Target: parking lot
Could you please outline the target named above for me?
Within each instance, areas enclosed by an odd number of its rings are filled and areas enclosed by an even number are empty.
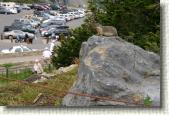
[[[38,49],[43,49],[48,46],[49,48],[49,44],[46,44],[46,40],[40,37],[38,33],[37,35],[37,38],[38,39],[34,40],[33,44],[19,43],[11,43],[10,40],[6,39],[2,40],[0,40],[0,50],[5,49],[7,49],[15,45],[19,45],[20,44],[25,45],[31,48]],[[33,10],[26,10],[22,12],[21,13],[8,15],[0,14],[0,33],[2,33],[4,26],[8,26],[11,25],[14,20],[22,17],[25,15],[32,14],[33,12]],[[80,26],[84,21],[85,18],[80,18],[78,19],[77,19],[70,21],[66,23],[69,27],[69,28],[73,28],[73,29]]]

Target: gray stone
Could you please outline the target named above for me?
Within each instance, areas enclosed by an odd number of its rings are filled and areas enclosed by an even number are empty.
[[[78,72],[78,79],[70,90],[71,92],[75,92],[89,94],[95,96],[99,96],[110,97],[116,100],[124,100],[128,102],[135,103],[143,104],[145,97],[149,96],[153,101],[153,106],[160,106],[160,56],[154,53],[146,51],[139,47],[125,41],[118,37],[93,36],[87,40],[89,41],[83,43],[81,48],[80,55],[80,64]],[[64,97],[62,105],[67,106],[82,106],[105,105],[117,105],[107,100],[96,100],[89,97],[78,96],[76,95],[68,94]],[[124,105],[123,103],[119,105]]]

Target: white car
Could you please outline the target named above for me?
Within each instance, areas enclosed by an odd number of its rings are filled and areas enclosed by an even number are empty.
[[[45,20],[41,23],[44,23],[42,24],[47,23],[51,21],[61,21],[66,23],[66,22],[65,18],[59,17],[59,16],[53,19],[49,19]]]
[[[44,37],[45,33],[48,33],[48,31],[52,31],[57,29],[55,28],[49,28],[51,29],[46,29],[42,30],[40,34],[41,34],[42,37]]]
[[[62,16],[55,16],[55,18],[53,19],[61,21],[66,21],[66,19],[64,15],[60,15]]]
[[[58,12],[54,10],[51,10],[49,11],[50,13],[51,14],[55,16],[59,13]]]
[[[7,7],[5,8],[8,10],[13,14],[17,14],[18,13],[17,8]]]
[[[86,13],[85,12],[87,11],[84,9],[79,8],[78,10],[77,8],[78,12]]]
[[[25,23],[30,24],[34,27],[36,27],[40,25],[40,22],[38,21],[34,21],[36,20],[30,19],[21,18],[17,20],[20,20],[18,21]]]
[[[79,12],[79,17],[81,18],[85,16],[85,13],[81,12]]]
[[[54,19],[56,17],[47,13],[42,14],[45,16],[43,17],[46,17],[50,19]]]
[[[30,10],[32,8],[29,7],[25,4],[20,7],[24,10]]]
[[[71,19],[71,15],[69,14],[61,14],[59,15],[63,17],[67,20],[65,21],[70,21]]]
[[[75,12],[68,12],[67,14],[71,15],[73,20],[74,19],[76,18],[76,17],[74,13]]]
[[[14,46],[8,49],[1,50],[1,53],[18,53],[16,52],[20,53],[18,52],[24,52],[37,51],[36,49],[32,49],[27,47],[28,46],[19,45],[21,46]]]

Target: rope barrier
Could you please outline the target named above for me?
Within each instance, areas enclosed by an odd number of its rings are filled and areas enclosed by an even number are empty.
[[[106,97],[100,96],[96,96],[84,93],[71,92],[67,91],[60,91],[56,89],[48,87],[43,85],[31,83],[29,83],[25,81],[19,80],[8,78],[0,77],[0,79],[11,81],[13,81],[23,84],[36,87],[43,88],[47,89],[55,93],[56,91],[60,93],[58,94],[59,93],[55,94],[60,97],[64,97],[66,94],[70,94],[78,96],[88,97],[94,99],[96,101],[109,101],[113,102],[117,104],[118,103],[120,105],[124,105],[126,104],[131,105],[144,106],[144,104],[134,103],[135,102],[130,102],[123,100],[112,99],[112,97]]]

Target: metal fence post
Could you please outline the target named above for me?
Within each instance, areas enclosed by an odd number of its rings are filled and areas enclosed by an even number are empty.
[[[6,76],[8,79],[9,75],[9,68],[6,68]]]

